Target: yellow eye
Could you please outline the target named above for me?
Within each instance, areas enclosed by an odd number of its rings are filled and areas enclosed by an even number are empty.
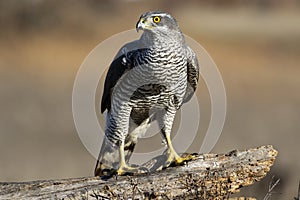
[[[161,21],[160,17],[156,16],[153,18],[153,20],[155,23],[159,23]]]

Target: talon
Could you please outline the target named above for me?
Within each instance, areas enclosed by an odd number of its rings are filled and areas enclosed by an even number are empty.
[[[187,164],[188,162],[195,159],[197,157],[194,155],[190,154],[186,155],[183,157],[181,157],[177,155],[173,156],[174,155],[170,154],[166,162],[165,163],[164,168],[166,168],[170,166],[178,166]]]
[[[146,173],[150,171],[147,168],[138,166],[137,164],[136,166],[132,167],[134,166],[122,166],[117,170],[117,174],[118,176],[127,175],[132,175],[138,173]]]
[[[175,160],[175,164],[177,165],[186,164],[187,162],[192,160],[195,159],[195,156],[194,156],[190,154],[185,157],[180,157],[176,159]]]
[[[133,174],[136,170],[137,169],[129,166],[121,166],[117,171],[117,175],[119,176],[124,175]]]
[[[118,169],[117,172],[117,176],[119,176],[123,174],[124,172],[124,170],[120,169]]]
[[[178,165],[185,164],[189,161],[193,160],[197,157],[195,155],[189,154],[184,157],[180,157],[175,159],[175,164]]]
[[[197,157],[196,156],[195,154],[190,154],[186,153],[181,156],[178,155],[174,149],[171,142],[170,135],[166,135],[166,140],[168,147],[167,151],[165,151],[168,156],[168,157],[164,165],[164,168],[166,168],[170,166],[178,166],[184,164],[185,164],[189,161],[193,160]]]

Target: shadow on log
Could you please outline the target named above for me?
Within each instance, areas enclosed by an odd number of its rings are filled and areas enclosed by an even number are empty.
[[[140,174],[132,176],[124,176],[107,180],[102,180],[98,177],[93,177],[75,178],[60,180],[47,180],[28,182],[0,182],[0,199],[87,199],[91,200],[95,199],[99,200],[106,199],[202,199],[209,200],[228,199],[230,194],[239,192],[240,188],[250,185],[262,179],[270,169],[276,159],[277,151],[271,146],[262,146],[260,147],[243,151],[234,150],[226,154],[210,154],[198,155],[196,159],[183,166],[169,168],[164,170],[147,174]],[[252,200],[255,198],[231,198],[237,200]]]

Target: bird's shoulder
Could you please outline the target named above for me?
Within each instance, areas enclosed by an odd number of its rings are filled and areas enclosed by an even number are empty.
[[[101,112],[103,113],[106,109],[110,110],[111,106],[111,96],[112,90],[121,77],[129,70],[135,67],[136,65],[136,60],[138,56],[142,54],[145,50],[140,44],[140,40],[135,40],[122,46],[114,58],[112,62],[109,67],[104,84],[104,88],[102,97],[101,106]]]
[[[185,49],[187,60],[188,68],[189,68],[193,71],[195,71],[199,76],[199,71],[200,67],[197,56],[193,49],[187,45],[185,45]]]
[[[186,45],[186,49],[187,63],[187,77],[188,85],[184,99],[184,103],[189,101],[192,97],[197,87],[199,79],[200,73],[200,68],[197,57],[196,53],[193,50],[193,49]]]
[[[196,53],[194,51],[191,47],[185,44],[184,46],[185,48],[186,58],[187,56],[188,60],[192,60],[197,59]]]

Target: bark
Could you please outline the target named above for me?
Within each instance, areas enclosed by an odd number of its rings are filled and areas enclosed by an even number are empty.
[[[157,199],[202,199],[209,200],[228,199],[231,194],[239,192],[240,188],[250,185],[262,179],[270,169],[276,159],[277,151],[271,146],[261,146],[261,147],[250,149],[243,151],[234,150],[226,154],[211,154],[197,155],[195,160],[188,162],[187,165],[174,167],[147,174],[138,174],[131,176],[114,177],[108,180],[103,180],[99,177],[91,177],[75,178],[60,180],[47,180],[28,182],[7,183],[3,182],[0,183],[0,199],[90,199]],[[159,158],[155,158],[145,164],[146,167],[151,163],[155,163]],[[230,198],[237,200],[252,200],[255,198]]]

